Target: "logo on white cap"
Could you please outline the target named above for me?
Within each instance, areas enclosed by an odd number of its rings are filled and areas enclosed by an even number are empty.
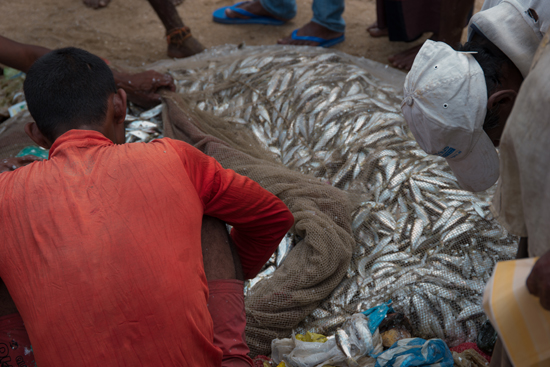
[[[449,146],[447,146],[442,150],[434,154],[445,158],[451,159],[456,157],[462,153],[462,151],[456,149]]]

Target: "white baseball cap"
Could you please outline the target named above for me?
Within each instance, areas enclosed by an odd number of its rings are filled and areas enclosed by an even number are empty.
[[[482,128],[487,110],[487,90],[483,70],[471,54],[456,51],[445,43],[427,40],[416,57],[412,67],[406,78],[404,88],[404,99],[401,106],[405,118],[417,142],[426,153],[445,157],[462,188],[474,192],[486,190],[496,182],[499,176],[499,158],[493,143]]]

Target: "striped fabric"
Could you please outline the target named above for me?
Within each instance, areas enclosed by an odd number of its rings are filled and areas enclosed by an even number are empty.
[[[499,335],[513,364],[517,367],[532,366],[550,366],[550,312],[542,308],[537,297],[530,295],[526,286],[526,280],[538,258],[530,258],[521,260],[498,262],[494,272],[486,287],[483,302],[485,311]]]

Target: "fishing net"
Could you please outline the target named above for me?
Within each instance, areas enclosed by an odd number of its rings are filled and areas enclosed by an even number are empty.
[[[187,141],[219,160],[222,165],[250,177],[281,198],[295,215],[296,224],[258,276],[246,284],[247,339],[253,354],[269,354],[271,339],[290,336],[292,330],[331,334],[350,315],[391,299],[395,310],[404,313],[411,321],[414,336],[443,339],[451,346],[474,339],[485,318],[481,305],[483,288],[496,262],[513,258],[518,240],[508,234],[494,219],[488,208],[493,191],[475,194],[461,190],[443,158],[428,156],[418,147],[400,112],[402,74],[376,63],[337,52],[304,47],[238,47],[226,46],[184,60],[163,62],[152,65],[157,71],[169,71],[176,79],[178,95],[166,95],[164,107],[145,111],[130,105],[128,111],[127,142],[141,142],[164,136],[159,116],[161,109],[165,135]],[[21,129],[29,115],[21,113],[0,125],[0,157],[12,156],[25,146],[32,144]]]
[[[250,177],[284,200],[296,217],[296,225],[259,276],[248,284],[246,299],[248,325],[247,338],[253,354],[268,354],[271,338],[290,336],[291,330],[331,334],[349,315],[392,299],[394,309],[408,316],[418,337],[443,339],[451,346],[474,340],[483,321],[482,292],[496,262],[513,258],[518,240],[507,233],[494,219],[489,209],[491,191],[475,194],[461,190],[443,158],[426,155],[417,145],[400,112],[402,78],[366,60],[331,51],[303,48],[267,47],[230,48],[226,47],[192,60],[156,66],[159,71],[169,70],[176,80],[178,93],[187,99],[169,96],[163,113],[166,135],[186,140],[220,161],[222,165]]]
[[[284,201],[295,217],[294,233],[301,238],[272,275],[259,282],[248,292],[245,300],[247,315],[247,333],[249,346],[255,353],[264,353],[269,350],[272,339],[288,336],[294,326],[308,315],[341,281],[346,274],[351,258],[354,243],[350,225],[351,203],[345,193],[314,177],[290,170],[271,159],[264,159],[270,155],[247,135],[235,134],[235,130],[223,120],[214,118],[199,111],[192,113],[187,103],[177,96],[171,94],[165,98],[164,125],[166,136],[184,140],[215,158],[225,167],[251,178]],[[232,146],[242,144],[250,154],[244,153]],[[224,141],[213,136],[225,136]],[[209,131],[211,135],[202,132]]]

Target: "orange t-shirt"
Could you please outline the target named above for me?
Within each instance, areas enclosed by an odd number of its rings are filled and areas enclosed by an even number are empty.
[[[233,225],[232,236],[240,254],[245,275],[252,278],[268,259],[294,221],[284,203],[250,179],[225,169],[214,159],[181,141],[162,139],[151,142],[116,145],[97,131],[71,130],[57,139],[50,151],[50,158],[0,175],[0,273],[23,318],[31,340],[38,366],[221,366],[221,351],[213,345],[212,321],[207,308],[208,290],[203,267],[200,236],[202,215],[211,215]]]

